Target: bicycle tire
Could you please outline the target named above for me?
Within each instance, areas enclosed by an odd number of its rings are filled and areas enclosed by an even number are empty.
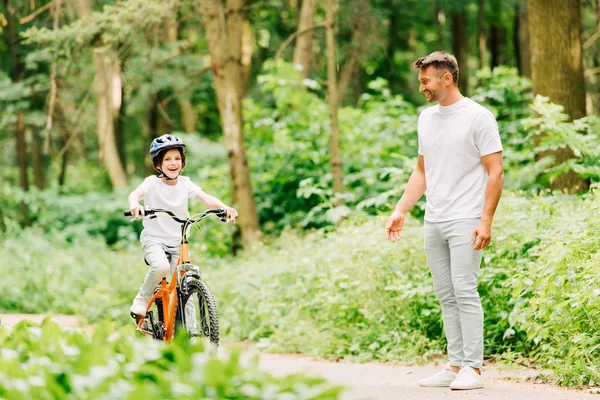
[[[190,336],[199,336],[194,329],[198,329],[202,336],[207,337],[213,345],[218,346],[219,340],[219,326],[217,309],[214,297],[210,289],[203,281],[196,279],[190,279],[187,283],[188,288],[177,314],[178,320],[185,311],[185,307],[190,299],[196,300],[194,306],[197,307],[195,313],[197,318],[195,327],[189,326],[189,321],[186,321],[185,328]]]

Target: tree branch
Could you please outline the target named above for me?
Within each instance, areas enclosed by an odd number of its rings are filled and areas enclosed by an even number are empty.
[[[281,54],[295,38],[304,34],[312,30],[314,30],[318,28],[327,28],[327,23],[323,23],[321,24],[314,25],[305,29],[301,31],[296,32],[289,36],[286,40],[280,47],[277,51],[274,57],[274,59],[278,59],[281,55]]]
[[[583,44],[583,48],[585,49],[593,45],[595,41],[599,38],[600,38],[600,29],[598,29],[591,37],[587,39],[585,43]]]
[[[600,73],[600,67],[597,67],[589,69],[585,71],[584,70],[584,75],[587,76],[591,76],[595,74]]]
[[[56,0],[52,0],[52,1],[38,9],[34,12],[28,16],[24,17],[19,20],[20,24],[25,24],[32,21],[34,19],[41,14],[49,9],[53,6]]]

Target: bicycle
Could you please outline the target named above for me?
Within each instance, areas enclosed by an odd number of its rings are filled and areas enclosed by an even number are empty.
[[[136,321],[136,330],[155,339],[169,342],[181,328],[185,328],[190,337],[204,337],[209,338],[211,344],[216,350],[219,342],[218,315],[214,296],[206,283],[201,280],[200,267],[192,264],[188,247],[188,228],[199,222],[210,214],[215,214],[222,222],[226,222],[227,211],[223,209],[210,209],[192,217],[183,219],[176,216],[173,212],[163,209],[145,209],[144,217],[157,218],[157,213],[164,213],[182,225],[182,237],[180,247],[180,255],[169,283],[164,276],[156,288],[147,308],[146,315],[142,317],[132,313],[131,315]],[[125,211],[124,216],[132,216],[131,211]]]

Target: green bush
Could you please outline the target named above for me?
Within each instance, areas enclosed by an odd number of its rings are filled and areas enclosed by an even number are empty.
[[[347,107],[339,110],[339,121],[341,136],[343,179],[346,192],[342,195],[345,205],[336,207],[337,201],[331,189],[332,179],[329,161],[329,128],[328,105],[314,92],[321,90],[317,82],[303,79],[292,65],[281,62],[267,63],[265,73],[258,78],[262,95],[259,101],[246,100],[245,105],[245,125],[247,148],[257,206],[264,229],[269,232],[277,232],[286,227],[319,227],[334,224],[352,212],[387,210],[399,195],[403,185],[416,164],[417,141],[416,130],[417,113],[414,107],[400,97],[391,94],[385,81],[378,80],[370,84],[372,94],[362,96],[359,108]]]
[[[434,294],[422,247],[420,223],[409,219],[403,241],[395,244],[386,243],[383,231],[384,220],[370,218],[360,223],[345,222],[333,233],[315,232],[302,239],[288,231],[272,246],[255,255],[246,254],[232,264],[220,268],[211,281],[219,303],[224,332],[236,339],[256,341],[268,351],[304,352],[326,357],[365,360],[422,360],[442,353],[445,347],[439,306]],[[594,221],[600,202],[596,193],[583,200],[574,196],[533,196],[505,193],[495,219],[492,245],[484,251],[479,287],[485,314],[484,336],[486,355],[508,359],[531,356],[542,364],[554,367],[565,385],[597,382],[598,339],[592,321],[600,314],[599,291],[595,289],[600,271],[598,263],[598,227]],[[573,217],[588,215],[582,222],[572,223]]]
[[[183,336],[170,345],[145,338],[138,338],[114,330],[114,324],[98,325],[91,339],[85,332],[63,330],[47,318],[40,327],[23,321],[11,329],[0,327],[0,397],[7,400],[34,399],[130,399],[152,398],[171,399],[213,398],[226,399],[337,399],[341,388],[326,383],[323,379],[296,375],[275,378],[257,368],[257,361],[242,364],[239,352],[234,352],[225,359],[219,359],[204,352],[201,344],[193,344]]]
[[[0,311],[5,312],[38,313],[52,312],[83,315],[91,321],[108,320],[118,320],[124,323],[128,318],[128,306],[142,282],[146,267],[143,262],[141,250],[133,246],[127,251],[110,251],[102,239],[89,237],[84,233],[77,237],[68,239],[65,234],[44,235],[38,228],[21,231],[9,231],[2,242],[3,260],[10,260],[10,264],[3,264],[3,278],[0,282]]]
[[[561,384],[570,386],[597,385],[600,381],[600,337],[597,324],[600,313],[600,228],[597,217],[600,212],[600,200],[597,195],[589,195],[570,209],[557,202],[550,206],[556,210],[551,227],[541,234],[541,241],[529,250],[531,262],[523,263],[523,268],[509,280],[513,297],[518,298],[514,324],[525,330],[532,347],[531,353],[541,361],[549,364],[558,372]]]
[[[600,182],[600,119],[596,116],[585,117],[574,121],[570,121],[562,106],[551,103],[548,98],[537,95],[533,105],[534,116],[523,121],[524,126],[528,128],[531,139],[535,136],[539,137],[539,142],[534,151],[539,159],[535,165],[537,173],[545,185],[549,185],[559,176],[571,170],[575,171],[580,177],[591,182],[596,187]],[[550,152],[558,150],[559,149],[569,149],[573,157],[559,162],[552,156],[541,157]]]

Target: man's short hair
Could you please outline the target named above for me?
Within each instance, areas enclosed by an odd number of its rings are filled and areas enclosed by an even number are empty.
[[[459,72],[458,63],[455,57],[448,53],[441,51],[436,51],[426,56],[422,57],[418,59],[413,63],[413,67],[417,69],[423,70],[428,68],[428,67],[432,66],[438,70],[447,70],[452,76],[454,84],[458,84]]]

